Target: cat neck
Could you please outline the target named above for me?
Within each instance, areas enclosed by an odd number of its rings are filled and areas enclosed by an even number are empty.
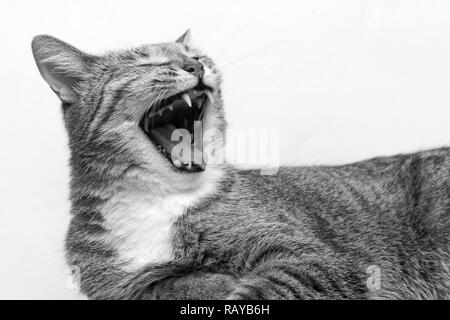
[[[139,183],[119,183],[113,187],[107,201],[102,206],[100,210],[104,219],[102,227],[109,232],[105,233],[104,240],[117,250],[118,256],[129,271],[134,271],[147,265],[166,262],[173,259],[172,242],[173,226],[175,221],[190,208],[199,205],[209,197],[213,196],[219,188],[223,173],[216,170],[216,172],[208,172],[209,176],[197,188],[171,194],[167,192],[155,191],[154,187],[143,185]]]

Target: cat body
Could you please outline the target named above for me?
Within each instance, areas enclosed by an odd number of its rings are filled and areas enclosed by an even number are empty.
[[[86,54],[52,37],[39,35],[33,42],[33,50],[40,72],[63,102],[63,110],[71,151],[71,186],[72,218],[66,241],[68,263],[78,272],[81,291],[92,299],[450,299],[450,147],[404,155],[372,159],[348,165],[280,168],[276,175],[261,175],[258,171],[237,169],[225,164],[190,165],[183,167],[172,159],[167,160],[157,149],[171,147],[164,139],[155,141],[151,133],[169,127],[177,119],[150,128],[147,123],[142,127],[142,119],[159,104],[173,110],[173,96],[182,97],[187,104],[186,110],[202,109],[203,128],[222,131],[226,128],[220,87],[221,75],[212,61],[190,45],[187,33],[174,43],[152,45],[99,57]],[[211,104],[197,104],[192,88],[205,92],[204,98]]]
[[[128,236],[132,237],[137,229],[136,243],[141,241],[147,246],[134,251],[132,245],[122,253],[115,247],[103,242],[91,253],[73,254],[87,238],[88,222],[74,217],[68,240],[68,250],[72,264],[81,265],[97,254],[104,259],[104,252],[111,250],[111,257],[105,264],[117,268],[110,275],[118,281],[109,281],[107,272],[101,275],[107,278],[97,282],[97,272],[104,272],[104,266],[86,265],[84,291],[97,298],[220,299],[224,298],[249,299],[448,299],[450,286],[449,259],[449,209],[450,149],[446,148],[408,155],[380,158],[338,167],[281,168],[276,176],[263,176],[257,171],[240,171],[228,166],[219,184],[201,201],[187,199],[193,203],[158,212],[173,217],[170,232],[164,229],[164,236],[159,238],[152,226],[155,220],[158,229],[167,228],[169,219],[161,227],[151,215],[135,220]],[[370,288],[371,270],[379,270],[379,287]],[[108,231],[108,212],[104,212],[102,226]],[[118,285],[104,291],[105,283]],[[163,249],[157,256],[152,254]],[[150,234],[142,236],[147,229]]]

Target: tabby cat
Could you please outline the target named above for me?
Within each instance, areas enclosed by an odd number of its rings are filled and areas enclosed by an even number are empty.
[[[40,73],[60,99],[71,152],[71,222],[66,241],[68,265],[79,271],[81,291],[91,299],[450,299],[450,147],[411,154],[377,158],[341,166],[281,167],[276,175],[261,175],[259,171],[239,170],[231,165],[173,157],[173,151],[181,137],[196,149],[203,146],[202,135],[193,137],[194,126],[200,123],[203,130],[213,129],[222,132],[226,129],[221,89],[222,75],[212,60],[193,45],[188,31],[175,42],[146,45],[100,56],[85,53],[51,36],[41,35],[33,38],[32,49]],[[210,144],[218,143],[220,138],[212,136]],[[173,133],[180,130],[182,134],[175,140]]]

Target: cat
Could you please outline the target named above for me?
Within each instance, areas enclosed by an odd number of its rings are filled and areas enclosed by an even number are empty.
[[[221,87],[222,74],[211,58],[194,46],[189,30],[174,42],[151,44],[99,56],[85,53],[62,41],[47,35],[36,36],[32,42],[32,51],[40,73],[61,100],[64,122],[69,136],[71,175],[71,221],[66,239],[67,263],[78,272],[81,292],[93,299],[450,299],[450,147],[409,154],[378,158],[341,166],[283,167],[275,175],[262,175],[256,170],[239,170],[231,165],[173,157],[174,143],[171,134],[180,128],[189,146],[203,143],[202,137],[189,141],[195,122],[200,121],[203,129],[223,132],[226,128]],[[210,143],[218,145],[220,138],[212,136]]]

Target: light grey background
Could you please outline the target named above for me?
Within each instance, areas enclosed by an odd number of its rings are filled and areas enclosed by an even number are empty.
[[[343,163],[378,155],[414,151],[450,143],[450,2],[429,0],[279,1],[128,1],[5,1],[0,3],[0,77],[1,99],[0,134],[1,147],[0,172],[0,298],[80,298],[67,284],[67,276],[63,260],[63,242],[68,219],[68,162],[67,141],[62,122],[58,100],[40,77],[31,55],[30,43],[33,36],[42,33],[51,34],[93,53],[145,43],[174,40],[188,27],[192,28],[194,40],[223,66],[225,81],[224,88],[228,118],[233,128],[280,128],[280,157],[283,163],[296,164]]]

